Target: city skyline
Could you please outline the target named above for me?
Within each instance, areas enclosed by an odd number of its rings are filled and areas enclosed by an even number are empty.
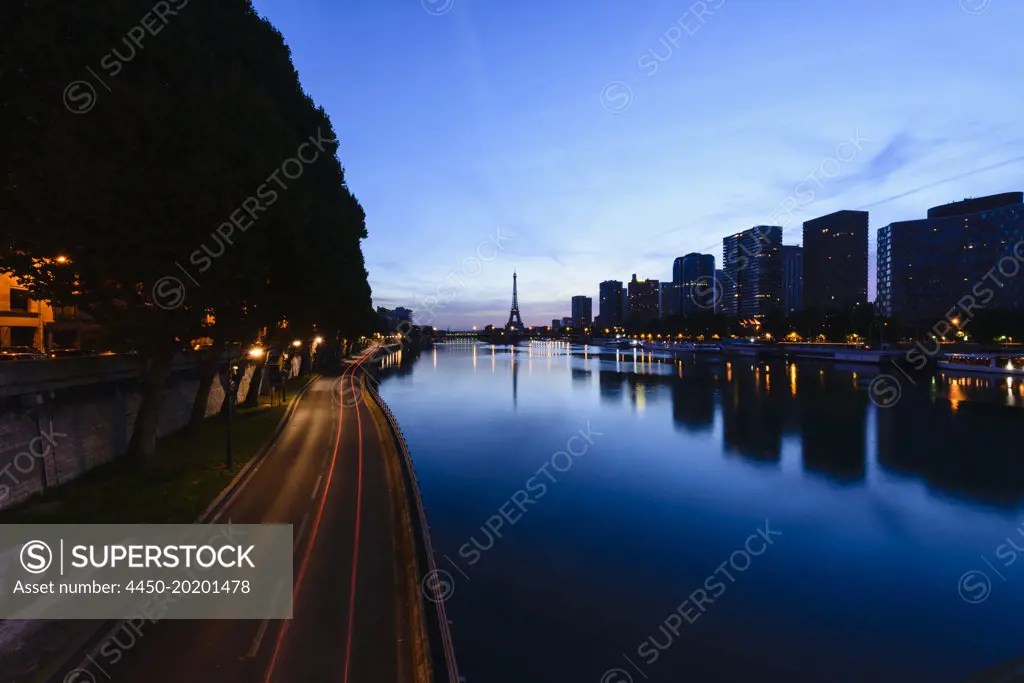
[[[1022,139],[1012,126],[1022,61],[1014,59],[1015,27],[1024,14],[1021,5],[994,1],[983,12],[968,14],[959,3],[909,0],[898,7],[876,0],[845,8],[793,1],[764,16],[751,0],[723,1],[694,33],[670,43],[664,36],[689,13],[688,6],[656,2],[483,5],[466,0],[426,5],[448,11],[434,16],[416,2],[383,2],[370,8],[340,8],[324,2],[313,13],[281,0],[257,0],[256,7],[281,28],[307,90],[333,115],[345,144],[340,153],[351,188],[367,209],[369,238],[363,242],[375,306],[416,308],[441,287],[454,285],[456,294],[425,323],[444,328],[503,323],[509,311],[508,275],[518,268],[523,322],[537,327],[566,314],[572,295],[597,297],[600,280],[628,280],[632,271],[660,281],[670,280],[671,259],[694,251],[721,257],[721,236],[762,224],[784,224],[783,245],[799,244],[802,221],[843,209],[871,211],[868,300],[875,299],[875,232],[884,225],[921,216],[931,206],[1018,189]],[[478,269],[468,260],[497,229],[503,241],[501,253]],[[798,205],[788,223],[770,219],[787,197]],[[823,183],[801,187],[812,172]]]
[[[690,315],[709,307],[730,318],[752,318],[780,312],[787,318],[801,312],[842,311],[861,304],[874,305],[877,314],[906,319],[905,303],[894,304],[893,297],[916,300],[916,318],[939,315],[946,300],[953,300],[957,285],[948,282],[936,289],[952,273],[956,282],[993,276],[982,272],[997,261],[1002,274],[1012,279],[1016,271],[1003,273],[1001,263],[1019,258],[1024,192],[1016,191],[963,199],[928,208],[926,217],[893,222],[874,231],[879,254],[885,244],[886,259],[875,263],[875,273],[868,273],[869,212],[842,210],[809,219],[802,224],[803,245],[782,244],[783,229],[779,226],[757,226],[722,237],[724,269],[715,269],[715,256],[693,252],[672,260],[670,281],[633,276],[629,282],[613,280],[599,282],[601,308],[612,310],[610,320],[602,314],[590,319],[596,328],[608,328],[631,321],[639,311],[649,322]],[[589,324],[579,322],[582,302],[590,309],[592,297],[573,294],[570,303],[572,327],[589,328]],[[999,305],[1018,308],[1020,282],[1008,285],[995,281],[1002,291]],[[622,298],[605,289],[613,285],[621,293],[625,283],[630,293],[617,312],[608,303]],[[872,276],[882,287],[875,300],[866,298]],[[640,288],[652,287],[649,301],[636,309]],[[917,229],[912,242],[905,242],[906,228]],[[893,235],[903,236],[894,250]],[[560,326],[558,319],[552,319],[552,330]],[[912,273],[925,276],[915,283]],[[1013,240],[1012,253],[1003,253]],[[569,327],[567,317],[560,327]],[[970,305],[984,307],[985,301]],[[974,317],[969,309],[963,315]]]

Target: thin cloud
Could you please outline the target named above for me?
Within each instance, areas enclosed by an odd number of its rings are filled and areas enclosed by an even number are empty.
[[[969,171],[940,180],[928,183],[907,191],[886,198],[878,201],[860,206],[857,210],[866,210],[878,206],[951,182],[987,172],[992,170],[1024,161],[1024,156],[1018,156],[1013,158],[977,169]]]

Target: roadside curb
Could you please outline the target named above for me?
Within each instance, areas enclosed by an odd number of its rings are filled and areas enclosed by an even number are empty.
[[[25,683],[80,683],[76,672],[86,669],[91,662],[93,656],[128,620],[105,620],[86,635],[80,638],[76,644],[63,648],[70,653],[65,656],[58,656],[38,674]],[[313,373],[306,384],[298,391],[271,435],[249,460],[242,469],[201,514],[194,524],[214,524],[229,503],[244,489],[288,424],[302,398],[320,375]]]
[[[399,455],[399,463],[406,495],[417,541],[417,565],[424,574],[416,579],[421,588],[426,580],[439,575],[424,506],[414,464],[403,433],[391,409],[372,386],[367,393],[382,412]],[[431,601],[429,606],[423,601],[424,594],[420,589],[418,598],[422,612],[434,612],[437,618],[437,624],[426,625],[431,643],[427,654],[435,680],[451,683],[461,683],[464,679],[460,676],[453,646],[451,628],[443,600]],[[445,676],[438,676],[437,668],[443,666]]]

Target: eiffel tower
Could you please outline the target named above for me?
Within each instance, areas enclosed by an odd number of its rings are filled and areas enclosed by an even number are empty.
[[[525,326],[522,321],[520,314],[518,303],[517,288],[517,275],[514,271],[513,278],[513,299],[509,319],[506,325],[506,330],[511,331],[520,332],[524,330]]]

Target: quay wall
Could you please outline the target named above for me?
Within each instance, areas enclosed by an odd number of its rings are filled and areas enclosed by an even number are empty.
[[[0,363],[0,509],[8,508],[77,478],[86,472],[123,454],[131,438],[135,419],[140,403],[140,365],[137,358],[104,356]],[[187,426],[198,385],[198,357],[184,354],[175,360],[164,390],[158,432],[161,437]],[[208,417],[218,413],[225,398],[222,382],[214,381],[205,412]],[[239,398],[245,397],[254,368],[248,367],[238,389]]]

